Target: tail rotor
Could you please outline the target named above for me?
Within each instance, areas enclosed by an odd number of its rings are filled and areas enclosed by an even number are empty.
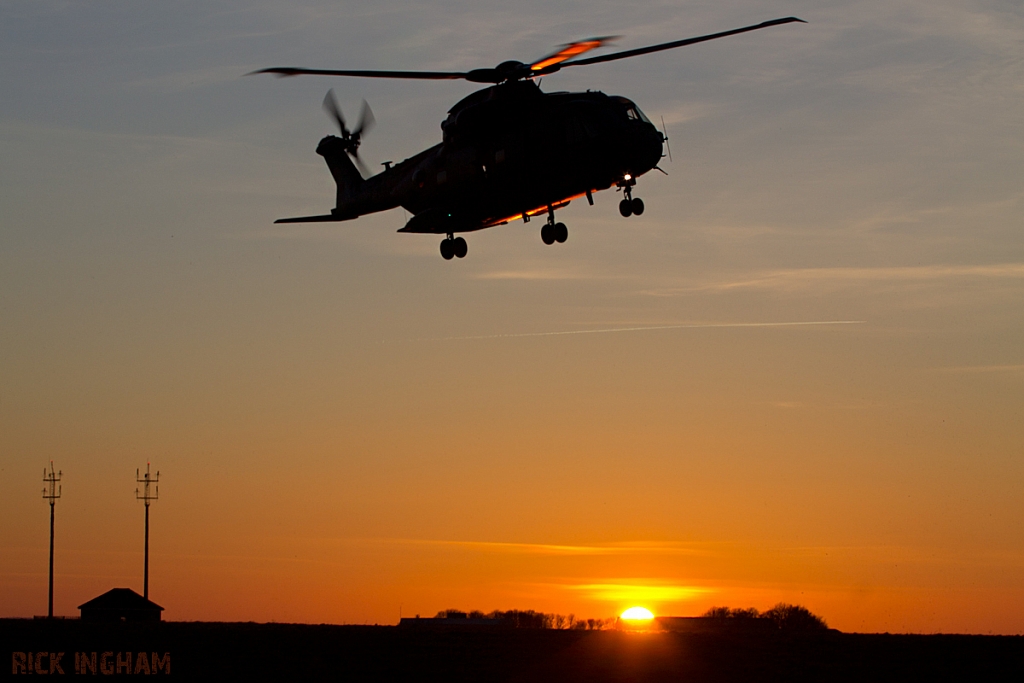
[[[324,109],[338,125],[345,151],[353,160],[364,175],[369,175],[369,170],[363,162],[358,153],[362,135],[370,130],[376,121],[367,102],[363,100],[359,123],[354,130],[350,131],[347,127],[344,117],[336,100],[333,89],[329,89],[326,94],[323,103]]]

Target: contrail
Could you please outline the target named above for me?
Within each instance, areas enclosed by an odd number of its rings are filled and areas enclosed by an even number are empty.
[[[420,342],[431,341],[450,341],[504,339],[534,337],[612,333],[683,329],[732,328],[787,327],[812,326],[843,325],[865,324],[865,320],[833,320],[829,321],[756,322],[752,323],[706,323],[610,328],[583,330],[557,331],[522,333],[510,333],[485,335],[426,338],[407,340]]]

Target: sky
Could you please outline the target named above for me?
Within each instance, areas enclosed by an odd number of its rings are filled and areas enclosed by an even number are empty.
[[[143,505],[135,499],[135,468],[160,470],[160,496],[151,509],[151,596],[170,619],[382,623],[445,609],[529,609],[602,618],[640,604],[661,615],[697,615],[713,605],[766,609],[781,601],[803,605],[845,631],[1024,633],[1024,186],[1024,9],[1009,0],[526,2],[66,2],[9,0],[0,9],[0,617],[46,614],[49,519],[40,476],[50,460],[64,475],[56,509],[55,614],[75,615],[78,605],[115,586],[142,588]],[[627,96],[668,132],[674,160],[638,179],[645,215],[623,220],[611,190],[558,212],[571,234],[565,245],[544,246],[536,220],[470,234],[468,258],[445,262],[435,236],[395,234],[407,219],[401,208],[341,224],[273,226],[278,217],[324,213],[334,204],[333,182],[315,146],[333,128],[320,103],[331,86],[351,120],[365,97],[378,121],[359,151],[370,166],[404,159],[439,141],[446,109],[477,87],[469,83],[243,76],[262,67],[465,70],[539,58],[571,39],[618,34],[620,50],[792,16],[808,21],[623,61],[566,70],[543,78],[543,90],[597,90]]]

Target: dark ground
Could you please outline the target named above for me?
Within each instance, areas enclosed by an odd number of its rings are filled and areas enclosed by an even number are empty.
[[[59,621],[0,619],[0,677],[12,676],[14,652],[65,652],[61,662],[65,675],[75,675],[75,652],[149,652],[170,653],[171,675],[179,680],[216,679],[246,681],[544,681],[600,683],[608,682],[713,681],[1024,681],[1024,637],[933,635],[844,634],[834,631],[808,635],[717,633],[628,633],[615,631],[465,630],[431,631],[390,627],[234,623],[169,622],[146,624],[98,624],[71,620]]]

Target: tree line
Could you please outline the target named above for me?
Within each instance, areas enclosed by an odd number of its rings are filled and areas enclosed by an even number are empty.
[[[616,619],[613,617],[605,619],[581,619],[572,614],[565,615],[539,612],[532,610],[496,610],[486,613],[479,611],[473,611],[467,612],[455,609],[441,610],[436,614],[435,618],[442,619],[480,619],[497,620],[512,628],[521,629],[589,630],[600,630],[614,626]]]
[[[760,612],[755,608],[742,609],[725,607],[712,607],[700,616],[705,618],[718,619],[761,619],[773,622],[780,630],[791,631],[808,631],[827,630],[828,626],[824,619],[814,614],[803,606],[784,603],[779,603],[765,612]]]
[[[476,610],[468,612],[456,609],[448,609],[437,612],[435,619],[481,619],[501,621],[507,627],[518,629],[594,630],[614,628],[619,620],[615,617],[600,619],[581,619],[572,614],[565,615],[539,612],[532,610],[496,610],[486,613]],[[712,607],[702,614],[702,618],[728,620],[764,620],[772,623],[780,630],[788,632],[799,632],[827,630],[828,626],[824,619],[802,606],[780,603],[764,612],[751,608]]]

